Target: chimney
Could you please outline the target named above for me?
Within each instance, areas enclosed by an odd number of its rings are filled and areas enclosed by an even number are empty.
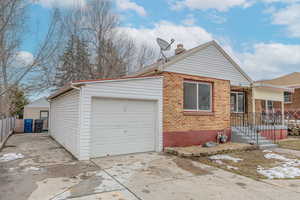
[[[178,44],[176,49],[175,50],[175,55],[181,54],[182,53],[186,51],[183,46],[183,44]]]

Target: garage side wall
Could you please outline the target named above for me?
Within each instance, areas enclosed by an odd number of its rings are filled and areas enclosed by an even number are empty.
[[[73,90],[69,92],[56,98],[51,100],[50,107],[50,135],[76,157],[79,158],[79,149],[78,151],[79,144],[78,140],[79,136],[79,108],[80,92],[77,90]]]
[[[128,79],[115,81],[111,81],[96,83],[92,83],[82,87],[81,111],[80,142],[80,160],[86,160],[90,158],[91,136],[91,129],[92,99],[93,97],[108,98],[112,98],[144,100],[153,100],[157,101],[157,136],[158,134],[156,151],[162,151],[162,92],[163,78],[161,77],[150,78],[132,79]]]

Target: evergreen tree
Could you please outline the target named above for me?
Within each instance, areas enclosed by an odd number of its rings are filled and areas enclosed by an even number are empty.
[[[60,60],[62,60],[61,61],[58,67],[57,65],[55,80],[55,86],[58,88],[62,87],[66,84],[72,81],[86,79],[90,79],[92,76],[90,61],[89,55],[86,43],[79,38],[75,36],[71,36],[70,40],[68,42],[65,50],[63,55]]]

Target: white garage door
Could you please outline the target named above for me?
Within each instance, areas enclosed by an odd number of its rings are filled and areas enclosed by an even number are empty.
[[[92,98],[92,127],[91,150],[91,157],[97,157],[109,155],[114,155],[140,152],[155,151],[156,114],[155,107],[156,103],[152,101],[132,100],[116,99]]]

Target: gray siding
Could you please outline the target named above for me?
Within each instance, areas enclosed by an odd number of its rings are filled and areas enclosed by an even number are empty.
[[[73,90],[52,100],[50,104],[50,132],[51,136],[69,151],[76,157],[79,158],[79,143],[78,139],[79,137],[78,133],[79,127],[79,102],[80,92],[77,90]]]
[[[250,83],[246,78],[216,47],[212,45],[208,46],[208,47],[197,52],[192,55],[185,58],[165,68],[164,71],[166,71],[186,74],[200,76],[209,77],[227,80],[230,80],[231,85],[249,85]]]

